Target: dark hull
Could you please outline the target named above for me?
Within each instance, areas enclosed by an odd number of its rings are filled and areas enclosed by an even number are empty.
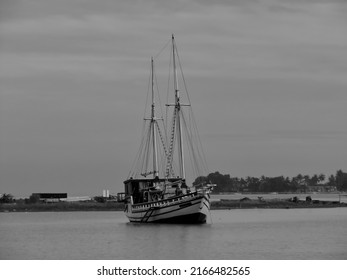
[[[206,223],[206,215],[202,213],[195,213],[193,214],[192,214],[164,219],[153,221],[153,223],[158,223],[177,224],[202,224]]]

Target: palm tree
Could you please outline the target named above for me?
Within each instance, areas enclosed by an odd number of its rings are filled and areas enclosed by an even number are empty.
[[[307,192],[307,188],[310,184],[310,179],[309,175],[304,175],[303,177],[304,181],[304,185],[305,193]]]
[[[311,185],[315,186],[316,185],[318,184],[319,179],[318,178],[318,174],[317,176],[316,174],[312,176],[310,181]]]
[[[325,180],[325,175],[322,173],[318,175],[318,179],[320,183],[321,182]]]
[[[330,175],[330,177],[328,179],[328,184],[331,186],[336,186],[336,180],[334,175]]]
[[[9,203],[13,202],[13,195],[4,193],[0,198],[0,203]]]

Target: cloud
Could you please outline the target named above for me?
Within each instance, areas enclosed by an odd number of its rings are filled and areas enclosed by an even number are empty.
[[[246,75],[261,76],[266,72],[270,75],[295,76],[307,75],[313,77],[322,78],[328,74],[343,82],[347,64],[343,54],[347,43],[346,36],[342,36],[345,30],[344,20],[337,7],[346,5],[337,1],[327,3],[316,1],[291,2],[285,1],[219,1],[215,2],[183,1],[172,3],[152,1],[137,1],[136,5],[122,1],[115,3],[111,1],[104,1],[97,5],[91,1],[83,1],[83,8],[80,2],[73,2],[69,5],[70,9],[54,4],[42,14],[37,12],[37,17],[14,18],[1,24],[0,35],[3,39],[2,49],[5,57],[11,57],[15,63],[15,56],[22,57],[30,52],[47,57],[46,52],[56,56],[56,60],[71,61],[71,56],[90,55],[90,61],[95,61],[96,56],[100,58],[100,66],[107,58],[111,59],[144,62],[157,53],[171,33],[176,33],[179,45],[184,47],[183,57],[187,64],[186,73],[196,76]],[[120,69],[127,69],[123,63],[114,65]],[[39,6],[45,4],[37,2]]]
[[[88,190],[93,190],[98,181],[115,182],[120,186],[130,167],[140,129],[149,73],[149,58],[157,55],[174,32],[180,57],[191,95],[200,130],[214,170],[234,169],[240,177],[246,172],[255,177],[259,167],[264,174],[303,169],[321,167],[342,168],[346,157],[343,153],[345,142],[347,56],[345,50],[347,46],[346,27],[346,1],[296,0],[292,1],[270,0],[166,1],[60,0],[37,0],[27,1],[13,0],[1,3],[0,32],[0,73],[1,95],[0,140],[2,172],[1,179],[11,187],[26,184],[27,164],[33,161],[28,189],[38,184],[49,184],[50,178],[54,178],[53,186],[59,188],[59,179],[65,176],[64,185],[88,185]],[[156,60],[157,73],[167,74],[169,57],[166,49]],[[39,181],[43,165],[47,175],[43,183]],[[88,173],[88,178],[96,178],[91,184],[81,179]],[[19,181],[12,180],[15,172],[22,177]],[[70,168],[75,168],[77,174],[71,174]],[[108,169],[104,174],[98,166]],[[62,171],[57,176],[55,169]]]

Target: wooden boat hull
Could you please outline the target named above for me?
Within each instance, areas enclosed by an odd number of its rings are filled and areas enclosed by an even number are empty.
[[[153,223],[167,223],[190,224],[202,224],[206,222],[210,214],[210,199],[209,194],[202,194],[194,193],[170,199],[162,200],[152,203],[142,204],[134,204],[128,203],[126,206],[125,212],[130,222]]]

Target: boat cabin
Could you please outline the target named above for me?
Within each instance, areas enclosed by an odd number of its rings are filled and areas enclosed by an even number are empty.
[[[168,198],[168,197],[177,195],[179,189],[180,189],[182,181],[180,178],[176,178],[162,179],[157,178],[145,179],[135,179],[131,178],[125,181],[124,180],[125,192],[125,197],[133,196],[133,202],[134,204],[150,202]]]

